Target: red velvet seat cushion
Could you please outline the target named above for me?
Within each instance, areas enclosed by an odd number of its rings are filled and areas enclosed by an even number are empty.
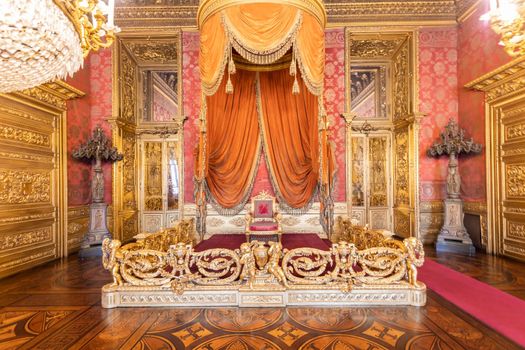
[[[278,228],[278,224],[274,222],[255,222],[251,224],[249,228],[252,231],[276,231]]]

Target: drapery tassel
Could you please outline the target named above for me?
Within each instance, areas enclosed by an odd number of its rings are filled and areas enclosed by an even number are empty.
[[[233,92],[233,86],[230,76],[230,74],[228,74],[228,80],[226,86],[226,93],[228,94],[232,94]]]
[[[292,91],[292,93],[295,95],[299,94],[300,92],[299,84],[298,83],[296,75],[294,81]]]
[[[231,74],[235,74],[236,70],[236,68],[233,59],[233,48],[231,45],[230,48],[228,63],[228,80],[226,86],[226,93],[228,94],[232,94],[233,92],[233,85],[231,81]]]
[[[236,72],[236,68],[232,57],[231,55],[228,63],[228,70],[229,74],[235,74]]]
[[[297,67],[296,61],[294,57],[292,57],[292,60],[290,66],[290,75],[294,76],[296,75]]]

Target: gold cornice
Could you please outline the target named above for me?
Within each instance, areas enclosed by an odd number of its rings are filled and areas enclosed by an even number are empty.
[[[357,26],[382,24],[381,26],[405,25],[430,26],[453,25],[457,23],[457,8],[464,9],[453,0],[397,1],[376,1],[368,2],[360,1],[346,2],[325,0],[327,27],[346,25]],[[116,22],[125,32],[127,28],[158,27],[174,27],[197,28],[198,0],[180,1],[173,2],[150,0],[143,0],[144,6],[137,6],[135,1],[129,0],[122,0],[117,4],[116,13]],[[462,0],[467,2],[473,0]]]
[[[456,0],[457,12],[457,22],[460,23],[464,21],[470,17],[475,11],[482,0]]]
[[[500,97],[520,90],[525,88],[525,57],[520,57],[470,82],[464,85],[467,88],[485,92],[487,93],[486,97],[488,101],[492,101]]]
[[[58,80],[52,82],[46,83],[39,86],[12,93],[14,95],[38,101],[59,109],[64,110],[66,109],[66,101],[72,99],[81,97],[85,95],[85,93],[62,81]]]

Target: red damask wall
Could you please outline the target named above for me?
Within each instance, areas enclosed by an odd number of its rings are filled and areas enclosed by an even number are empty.
[[[83,98],[67,101],[67,149],[68,157],[67,161],[68,181],[68,205],[72,206],[89,204],[91,196],[90,191],[91,169],[90,165],[78,161],[72,158],[71,152],[78,147],[79,142],[88,138],[90,134],[90,105],[91,101],[89,92],[90,88],[90,63],[88,59],[84,64],[84,68],[79,71],[71,78],[66,82],[87,94]]]
[[[440,132],[450,119],[458,120],[457,60],[457,28],[441,28],[437,29],[422,29],[419,33],[419,65],[418,69],[419,79],[419,111],[428,115],[422,119],[420,137],[420,200],[436,200],[445,198],[445,185],[447,170],[447,158],[436,159],[428,157],[426,152],[433,142],[438,139]]]
[[[330,137],[333,147],[337,169],[335,178],[334,201],[343,202],[346,200],[346,149],[345,145],[346,129],[344,120],[339,115],[344,112],[345,80],[345,50],[344,29],[339,28],[325,31],[325,91],[324,95],[325,103],[325,107],[328,115],[330,128]]]
[[[459,94],[459,125],[466,130],[468,135],[472,136],[476,142],[485,144],[485,129],[484,98],[483,93],[467,90],[464,85],[512,60],[498,44],[499,36],[492,31],[488,23],[479,20],[480,16],[488,11],[488,1],[481,1],[475,12],[466,20],[459,24],[458,39],[458,72]],[[462,179],[462,198],[467,201],[484,201],[486,197],[486,175],[485,150],[481,155],[464,157],[460,159],[460,164],[459,168]]]
[[[331,139],[334,145],[337,165],[336,184],[334,195],[334,201],[345,201],[345,130],[344,121],[339,116],[344,110],[344,29],[336,29],[326,31],[325,105],[329,118],[331,133]],[[198,118],[200,107],[200,85],[198,64],[199,46],[199,34],[195,32],[183,32],[183,69],[184,111],[188,119],[185,125],[184,136],[185,172],[184,176],[185,186],[185,202],[194,202],[193,196],[194,152],[198,137]],[[264,190],[273,193],[264,157],[262,156],[259,163],[252,193],[253,196]]]
[[[111,116],[112,110],[112,61],[110,48],[91,54],[85,61],[84,68],[75,74],[72,78],[67,80],[68,83],[86,93],[84,97],[68,102],[67,137],[68,161],[68,202],[69,206],[89,204],[91,200],[90,182],[91,178],[91,165],[71,158],[72,151],[76,149],[90,137],[93,129],[98,125],[102,126],[107,136],[111,138],[111,128],[106,119]],[[103,168],[105,179],[105,203],[112,203],[112,172],[111,164],[104,164]]]
[[[198,118],[200,110],[201,100],[200,78],[198,62],[199,52],[199,34],[196,32],[183,32],[183,97],[184,113],[187,118],[184,128],[184,201],[190,203],[194,203],[194,198],[193,194],[194,188],[193,178],[194,174],[194,152],[198,139]]]

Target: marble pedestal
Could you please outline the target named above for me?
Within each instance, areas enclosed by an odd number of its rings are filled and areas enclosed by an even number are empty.
[[[107,227],[107,204],[103,203],[92,203],[90,206],[89,229],[84,238],[79,253],[79,257],[100,256],[102,255],[101,245],[105,237],[111,238],[111,235]]]
[[[458,198],[449,198],[444,200],[444,211],[445,213],[444,224],[440,231],[436,244],[436,251],[442,251],[473,255],[475,252],[475,248],[463,224],[464,213],[463,210],[463,201]]]

